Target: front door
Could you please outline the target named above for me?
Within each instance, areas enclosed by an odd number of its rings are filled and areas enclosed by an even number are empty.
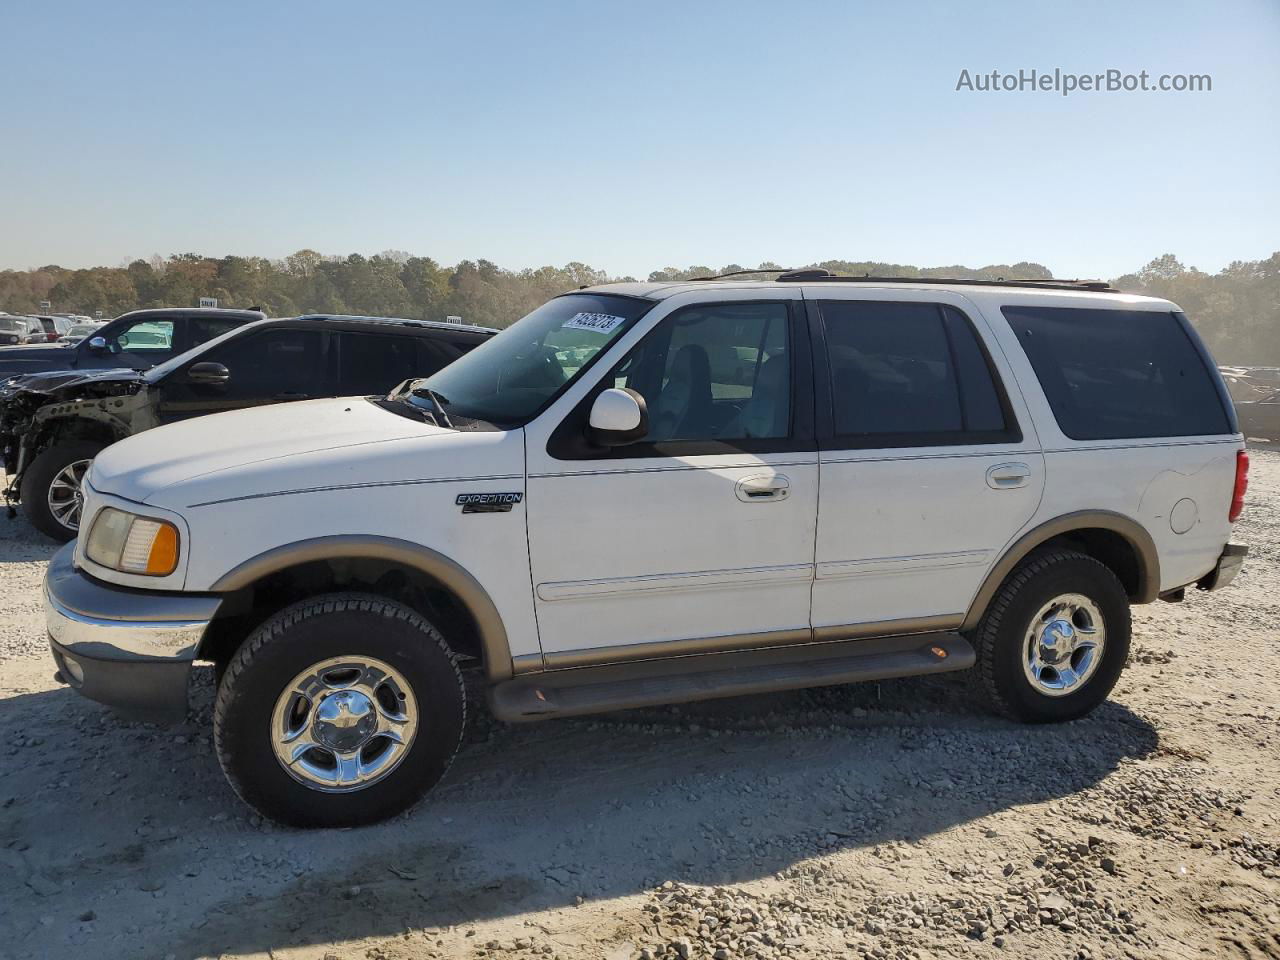
[[[161,424],[212,413],[274,403],[331,395],[327,385],[323,355],[323,335],[320,331],[278,327],[249,330],[197,355],[188,363],[169,374],[158,385],[160,396],[157,414]],[[192,382],[188,377],[188,369],[196,363],[220,363],[228,369],[228,382],[217,384]]]
[[[962,297],[941,292],[850,290],[806,288],[818,355],[818,418],[821,453],[821,489],[812,621],[818,639],[957,627],[999,551],[1035,513],[1044,485],[1043,455],[1024,408],[997,349],[988,349],[983,316]]]
[[[644,320],[644,335],[618,344],[604,376],[592,371],[593,384],[559,416],[538,418],[527,432],[527,502],[532,578],[541,644],[547,666],[808,639],[818,475],[812,420],[811,355],[798,290],[728,291],[714,302],[663,304]],[[646,399],[649,435],[633,445],[611,448],[592,447],[585,437],[590,404],[602,389],[617,386],[633,388]]]

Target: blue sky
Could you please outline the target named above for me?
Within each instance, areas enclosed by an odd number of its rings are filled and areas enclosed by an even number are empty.
[[[0,91],[0,267],[112,265],[157,253],[285,255],[304,246],[335,254],[403,249],[448,263],[483,256],[509,268],[584,260],[619,275],[673,265],[875,259],[929,265],[1039,260],[1061,276],[1115,276],[1167,251],[1206,270],[1280,250],[1280,2],[1127,2],[667,3],[239,3],[216,3],[17,3],[6,7],[4,79]],[[1072,70],[1211,74],[1209,93],[957,93],[960,71]]]

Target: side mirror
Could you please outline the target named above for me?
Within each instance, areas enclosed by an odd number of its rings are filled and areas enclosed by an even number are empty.
[[[608,447],[625,445],[638,441],[647,435],[649,427],[645,399],[637,392],[628,388],[611,388],[605,390],[597,396],[592,406],[589,419],[589,437],[595,444]]]
[[[191,384],[224,385],[230,380],[230,373],[227,367],[221,363],[211,362],[201,362],[193,365],[187,370],[186,381]]]
[[[88,344],[89,349],[97,354],[108,350],[108,343],[104,336],[94,336],[89,339]]]

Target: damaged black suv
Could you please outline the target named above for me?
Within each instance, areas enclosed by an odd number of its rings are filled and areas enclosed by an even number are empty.
[[[59,371],[16,376],[0,382],[0,451],[9,482],[4,494],[9,503],[19,502],[34,527],[62,542],[77,536],[80,514],[80,483],[93,458],[106,446],[143,430],[196,416],[266,404],[325,397],[384,394],[407,379],[429,376],[497,332],[477,326],[370,317],[309,316],[250,322],[141,373],[132,369]]]

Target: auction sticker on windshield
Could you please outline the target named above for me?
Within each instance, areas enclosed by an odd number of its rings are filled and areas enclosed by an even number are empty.
[[[580,329],[589,330],[605,334],[610,333],[626,321],[623,317],[599,313],[579,312],[564,323],[561,329]]]

